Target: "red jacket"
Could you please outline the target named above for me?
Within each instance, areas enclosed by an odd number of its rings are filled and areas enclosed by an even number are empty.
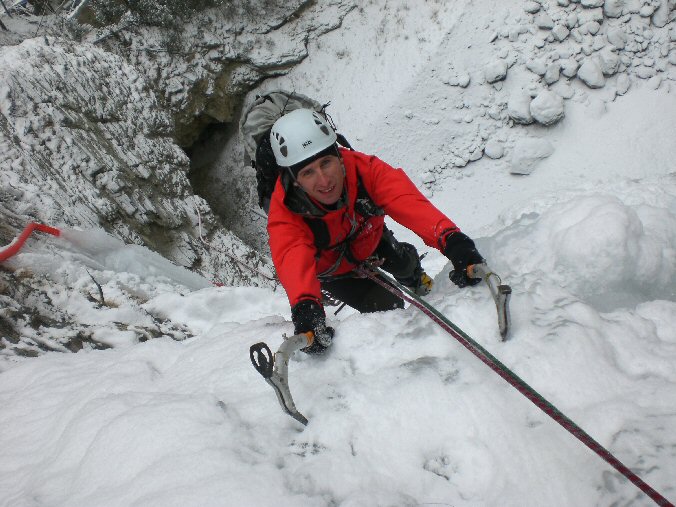
[[[345,183],[348,193],[347,205],[337,210],[327,212],[321,219],[326,223],[330,238],[330,245],[334,245],[346,237],[352,229],[350,218],[357,221],[360,232],[350,241],[350,250],[354,259],[361,261],[369,257],[375,250],[381,238],[384,224],[384,216],[371,217],[366,220],[354,210],[358,187],[357,173],[372,201],[394,220],[417,234],[427,245],[443,251],[448,233],[459,231],[458,227],[421,194],[402,169],[396,169],[376,157],[340,148],[345,170]],[[268,218],[269,243],[276,271],[292,306],[304,299],[321,300],[319,274],[334,266],[339,257],[337,250],[324,249],[317,259],[313,232],[302,216],[292,211],[284,204],[285,192],[279,179],[272,195]],[[357,266],[344,257],[333,274],[338,275],[350,272]]]

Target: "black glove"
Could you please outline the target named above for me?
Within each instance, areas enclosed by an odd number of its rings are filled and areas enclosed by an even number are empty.
[[[460,232],[453,232],[447,236],[444,255],[451,260],[454,268],[449,274],[449,279],[460,288],[471,286],[478,284],[482,280],[479,278],[470,278],[467,273],[467,267],[476,264],[481,263],[485,261],[477,250],[473,241],[467,236]]]
[[[331,327],[326,326],[325,312],[322,306],[314,300],[303,300],[292,307],[291,311],[295,334],[305,333],[311,330],[314,334],[314,339],[311,345],[300,350],[310,354],[322,353],[331,345],[335,330]]]

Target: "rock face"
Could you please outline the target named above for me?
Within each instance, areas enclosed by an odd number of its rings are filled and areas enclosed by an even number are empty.
[[[180,146],[190,146],[197,140],[204,127],[211,123],[237,123],[240,108],[245,94],[266,77],[284,74],[286,70],[299,63],[307,56],[307,43],[311,39],[340,26],[343,17],[355,7],[354,1],[338,0],[325,5],[309,6],[307,0],[290,0],[286,2],[241,2],[246,8],[231,8],[234,12],[211,9],[198,14],[176,32],[166,32],[153,27],[142,27],[121,31],[113,37],[107,37],[99,43],[104,49],[117,53],[143,73],[152,87],[158,91],[158,97],[173,117],[175,126],[174,137]],[[98,42],[101,38],[99,32],[88,34],[85,40]],[[315,14],[321,8],[321,17]]]
[[[265,253],[250,247],[225,226],[227,217],[214,215],[212,205],[196,194],[188,177],[194,178],[196,169],[184,150],[197,140],[208,123],[237,124],[243,98],[263,78],[282,74],[306,57],[308,40],[339,26],[344,15],[356,6],[351,0],[338,0],[325,6],[296,0],[272,5],[260,2],[201,12],[176,33],[155,27],[122,24],[95,30],[80,27],[78,43],[68,38],[35,37],[35,27],[14,19],[10,30],[0,32],[0,245],[9,244],[30,220],[77,229],[101,228],[127,243],[143,244],[177,264],[186,267],[210,280],[228,285],[277,286],[272,265]],[[0,286],[23,287],[3,294],[0,305],[7,310],[0,315],[0,350],[23,350],[30,355],[43,350],[77,350],[94,342],[91,331],[77,323],[62,306],[63,298],[45,297],[44,292],[59,292],[46,280],[22,283],[12,270],[0,270]],[[234,193],[217,195],[228,209],[245,213],[251,203],[242,190],[256,191],[253,173],[249,168],[248,181],[236,171],[225,176],[225,185]],[[60,335],[59,329],[81,330],[47,345],[43,338],[22,335],[33,323]],[[138,336],[146,338],[168,333],[158,322],[149,322]],[[44,303],[38,311],[33,303],[39,299]]]
[[[320,5],[301,0],[283,3],[253,2],[199,13],[177,31],[126,23],[95,29],[80,26],[77,43],[69,38],[35,37],[35,27],[12,18],[12,29],[0,31],[0,245],[9,244],[30,220],[63,228],[102,229],[127,243],[142,244],[212,281],[230,285],[277,286],[271,261],[261,249],[251,248],[227,227],[227,219],[244,223],[235,213],[246,213],[252,203],[247,192],[256,193],[253,170],[242,177],[241,168],[225,175],[223,185],[233,191],[216,195],[219,203],[224,203],[225,215],[215,216],[212,205],[194,192],[197,169],[182,148],[190,148],[210,123],[237,125],[243,98],[264,78],[283,74],[306,57],[308,40],[335,28],[355,5],[352,0],[339,0]],[[47,294],[63,292],[54,281],[32,279],[9,269],[0,269],[0,286],[18,289],[2,292],[0,320],[0,356],[8,350],[33,356],[43,350],[75,350],[108,346],[96,339],[89,324],[77,322],[64,306],[64,298],[51,298]],[[166,328],[160,318],[148,320],[137,334],[139,341],[167,334],[182,340],[184,333]],[[35,325],[35,337],[24,334]]]
[[[255,270],[272,273],[267,261],[246,247],[233,235],[220,227],[204,201],[194,196],[187,177],[189,159],[172,140],[172,120],[159,106],[154,93],[137,70],[118,57],[89,45],[48,38],[26,40],[19,45],[0,49],[0,91],[0,180],[4,193],[0,209],[6,225],[0,236],[1,243],[8,244],[27,221],[35,220],[58,226],[101,227],[129,243],[144,244],[177,263],[227,283],[267,283],[256,271],[247,270],[230,257],[247,258]],[[198,237],[198,208],[204,234],[221,253],[206,250]]]
[[[176,32],[167,32],[154,27],[138,27],[122,30],[113,37],[106,37],[106,33],[119,27],[109,27],[102,37],[100,32],[87,33],[85,41],[97,41],[98,46],[121,57],[139,70],[156,93],[159,103],[171,116],[174,125],[172,136],[179,145],[187,149],[191,157],[189,176],[194,192],[203,197],[225,227],[258,251],[267,252],[265,218],[258,215],[255,174],[244,160],[244,151],[237,144],[239,115],[247,93],[266,78],[283,75],[307,57],[309,41],[339,27],[347,14],[357,6],[353,0],[266,2],[258,0],[247,0],[243,2],[226,2],[229,7],[208,10],[198,14]],[[241,152],[240,165],[228,164],[227,170],[214,172],[209,169],[214,145],[231,143]]]

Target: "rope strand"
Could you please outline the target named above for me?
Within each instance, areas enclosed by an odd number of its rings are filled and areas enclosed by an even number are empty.
[[[197,201],[193,203],[198,219],[198,232],[199,238],[207,250],[212,249],[223,254],[244,268],[259,275],[260,276],[270,281],[274,282],[275,286],[273,287],[276,289],[279,282],[277,278],[266,274],[256,268],[250,266],[237,257],[222,249],[212,246],[204,237],[202,227],[201,213],[197,205]]]

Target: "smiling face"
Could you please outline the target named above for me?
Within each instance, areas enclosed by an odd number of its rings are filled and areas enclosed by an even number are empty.
[[[326,205],[333,205],[340,199],[343,189],[344,179],[345,177],[341,159],[334,155],[326,155],[315,160],[301,169],[296,176],[296,182],[308,195],[320,203]]]

